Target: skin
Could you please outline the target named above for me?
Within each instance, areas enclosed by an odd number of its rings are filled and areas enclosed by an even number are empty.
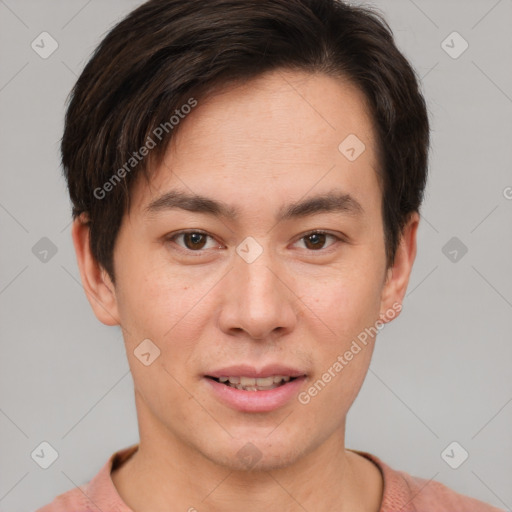
[[[114,251],[115,286],[90,254],[88,229],[78,218],[73,225],[73,237],[83,285],[97,318],[106,325],[121,325],[134,384],[140,436],[139,450],[119,469],[112,473],[113,482],[124,501],[136,512],[198,509],[214,512],[276,510],[287,511],[379,511],[383,486],[379,469],[367,459],[345,448],[345,419],[367,373],[375,341],[374,337],[306,406],[294,398],[278,410],[262,413],[239,412],[218,401],[203,378],[212,369],[245,362],[258,367],[277,362],[303,369],[307,376],[300,390],[305,391],[346,352],[357,335],[388,314],[404,297],[416,252],[417,214],[413,214],[405,227],[393,265],[387,269],[374,133],[362,93],[344,80],[323,75],[277,70],[241,86],[228,88],[200,103],[185,119],[149,183],[139,180],[134,188],[130,211],[125,214]],[[207,196],[240,208],[240,216],[232,220],[176,209],[144,214],[144,207],[169,190],[182,190]],[[276,222],[273,217],[283,205],[335,189],[351,195],[363,206],[360,213],[328,212]],[[146,367],[133,354],[137,346],[148,337],[161,349],[160,357]],[[367,149],[352,163],[337,148],[349,133],[363,141]],[[257,240],[264,252],[249,264],[235,250],[248,235]],[[262,456],[250,471],[236,453],[250,441]],[[184,229],[197,229],[209,233],[197,250],[187,237],[164,238]],[[303,237],[320,228],[344,239],[326,237],[323,243]]]

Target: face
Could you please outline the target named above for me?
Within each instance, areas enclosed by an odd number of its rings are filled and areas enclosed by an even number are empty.
[[[374,134],[362,94],[347,82],[326,76],[281,71],[270,73],[241,87],[229,88],[201,103],[185,118],[160,167],[154,169],[150,183],[140,180],[134,189],[131,210],[125,215],[114,250],[115,287],[102,272],[88,293],[99,320],[122,326],[129,362],[135,385],[141,442],[180,446],[183,450],[232,469],[244,469],[248,464],[267,469],[289,465],[344,436],[345,417],[367,373],[380,318],[385,322],[398,314],[415,252],[415,227],[413,222],[397,254],[395,267],[387,270]],[[80,254],[78,227],[74,230],[82,276],[87,279],[87,266]],[[358,137],[341,144],[351,134]],[[185,196],[203,196],[203,201]]]

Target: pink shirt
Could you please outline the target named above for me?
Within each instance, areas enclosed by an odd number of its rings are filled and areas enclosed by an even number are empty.
[[[457,493],[439,482],[412,476],[404,472],[395,470],[384,463],[377,457],[366,452],[351,450],[367,458],[378,466],[383,476],[383,495],[380,512],[504,512],[502,510],[470,497]],[[100,510],[107,512],[133,512],[123,501],[117,492],[110,475],[112,469],[124,463],[139,448],[136,444],[113,454],[99,472],[88,484],[69,491],[56,497],[53,502],[37,510],[36,512],[96,512]]]

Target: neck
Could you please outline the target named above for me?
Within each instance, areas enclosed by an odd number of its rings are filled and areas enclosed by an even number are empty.
[[[267,509],[295,512],[309,510],[320,512],[336,510],[356,512],[378,512],[380,508],[382,489],[381,473],[374,464],[344,447],[344,428],[336,431],[318,447],[285,466],[276,463],[272,469],[259,471],[253,470],[234,470],[206,457],[195,448],[182,442],[159,424],[139,421],[140,440],[139,449],[126,463],[112,473],[112,479],[120,496],[130,508],[139,512],[171,512],[175,510],[221,512],[233,512],[241,510],[252,512]]]

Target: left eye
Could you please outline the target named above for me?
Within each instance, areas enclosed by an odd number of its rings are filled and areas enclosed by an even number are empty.
[[[174,234],[173,236],[169,237],[169,240],[174,241],[183,236],[184,245],[178,244],[179,246],[194,252],[198,252],[209,247],[205,247],[207,238],[214,239],[209,235],[200,231],[188,231]],[[329,233],[321,231],[314,231],[301,237],[298,241],[305,240],[305,248],[315,251],[323,249],[328,237],[340,242],[341,238]]]
[[[334,235],[321,231],[315,231],[305,235],[298,240],[305,240],[305,244],[307,249],[317,250],[322,249],[327,237],[331,237],[336,241],[342,240],[340,238]]]

